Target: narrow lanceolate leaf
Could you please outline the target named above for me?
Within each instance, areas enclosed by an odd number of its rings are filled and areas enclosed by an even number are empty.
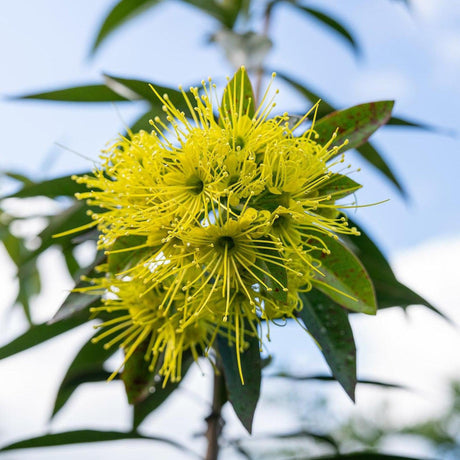
[[[236,414],[249,433],[251,433],[254,414],[260,394],[261,374],[261,363],[259,345],[258,337],[249,337],[245,338],[249,345],[245,352],[241,354],[241,368],[244,381],[244,386],[240,376],[236,349],[234,344],[229,344],[228,339],[224,337],[219,336],[217,340],[219,353],[221,357],[222,361],[228,399],[232,405]]]
[[[312,457],[311,456],[302,458],[298,456],[298,460],[430,460],[427,458],[398,456],[382,454],[371,452],[356,452],[352,453],[330,456]]]
[[[161,109],[163,105],[151,87],[154,87],[157,92],[162,96],[167,93],[169,99],[179,110],[188,112],[188,107],[182,94],[179,90],[148,82],[143,80],[131,79],[105,74],[104,78],[107,85],[119,94],[124,96],[128,99],[133,100],[143,100],[149,102],[153,108],[157,110],[159,115],[164,112]]]
[[[275,374],[269,375],[266,377],[273,378],[284,378],[289,380],[298,381],[312,381],[331,382],[335,382],[338,380],[332,376],[328,375],[319,374],[305,375],[299,375],[283,372]],[[362,384],[380,386],[385,388],[396,389],[407,389],[407,387],[399,384],[373,380],[367,379],[358,378],[357,381],[358,384]]]
[[[349,30],[342,24],[338,20],[323,12],[319,10],[310,7],[306,7],[296,4],[294,4],[296,7],[311,17],[318,21],[328,29],[334,32],[348,43],[352,48],[355,53],[359,53],[359,48],[357,42]]]
[[[352,311],[370,314],[375,314],[377,309],[374,289],[371,279],[363,266],[355,255],[345,245],[331,237],[320,234],[318,234],[329,250],[331,254],[326,254],[320,251],[314,251],[310,254],[321,262],[319,270],[322,274],[316,273],[312,282],[315,287],[340,305]]]
[[[356,237],[343,237],[346,241],[365,267],[374,284],[379,309],[384,308],[397,306],[405,308],[411,305],[424,305],[447,320],[450,321],[446,316],[424,298],[409,288],[398,281],[390,265],[378,247],[366,233],[363,229],[358,226],[354,221],[348,218],[350,225],[355,227],[360,231],[361,235]]]
[[[328,180],[324,181],[318,188],[318,192],[320,196],[326,195],[330,195],[332,200],[338,200],[347,196],[353,193],[362,187],[361,185],[356,182],[348,176],[342,175],[337,173],[333,173]]]
[[[378,101],[358,105],[344,110],[334,112],[321,119],[315,124],[314,129],[319,134],[318,143],[323,144],[330,140],[333,133],[338,132],[333,144],[339,146],[343,145],[342,152],[350,149],[356,148],[365,143],[372,134],[389,120],[394,105],[394,101]],[[345,145],[342,144],[347,140],[349,142]]]
[[[84,383],[102,381],[107,379],[111,374],[105,371],[103,367],[104,362],[117,350],[115,346],[107,350],[100,344],[93,344],[90,340],[83,346],[73,360],[69,367],[63,380],[60,385],[58,392],[56,396],[52,413],[52,417],[64,406],[78,386]]]
[[[303,305],[299,315],[310,333],[319,345],[323,355],[331,370],[333,375],[342,386],[353,402],[355,398],[355,389],[357,380],[356,375],[356,350],[352,330],[348,318],[347,312],[335,302],[317,290],[313,289],[312,291],[300,294]]]
[[[141,401],[139,401],[134,405],[133,426],[133,430],[136,430],[146,417],[153,412],[170,396],[172,392],[178,388],[180,382],[174,382],[168,381],[164,386],[163,379],[154,379],[153,385],[150,385],[148,389],[149,395]],[[186,374],[192,363],[194,362],[192,354],[189,352],[183,353],[182,362],[182,379]]]
[[[88,190],[84,184],[77,184],[71,177],[73,176],[65,176],[57,178],[29,184],[25,184],[25,186],[17,192],[2,198],[25,198],[39,196],[44,196],[50,198],[54,198],[64,196],[73,197],[75,193],[84,192]]]
[[[0,347],[0,359],[6,358],[15,354],[33,347],[72,329],[88,321],[88,311],[82,311],[78,315],[50,325],[46,323],[33,326],[24,333],[4,346]]]
[[[394,173],[390,167],[371,143],[368,142],[356,148],[356,151],[366,160],[371,164],[377,168],[383,175],[393,183],[400,192],[404,198],[408,197],[406,190],[400,182],[396,177]]]
[[[104,102],[120,102],[128,100],[104,85],[98,84],[92,84],[49,91],[18,96],[15,96],[14,99],[32,99],[53,101],[66,102],[99,103]]]
[[[255,99],[253,89],[247,73],[244,67],[241,67],[229,82],[224,90],[222,101],[222,113],[220,115],[232,121],[235,116],[239,114],[246,115],[251,119],[255,113]]]
[[[153,436],[145,436],[135,432],[102,431],[96,430],[77,430],[58,433],[48,434],[15,442],[0,448],[0,452],[20,449],[35,448],[59,446],[63,445],[76,444],[112,441],[130,439],[136,439],[149,440],[166,443],[183,451],[197,456],[194,452],[190,451],[187,447],[165,437]]]
[[[90,294],[82,292],[75,292],[71,291],[68,295],[54,316],[47,324],[53,324],[61,321],[64,319],[71,318],[77,315],[77,316],[83,311],[89,311],[90,308],[99,306],[101,302],[102,292],[99,295],[94,291]],[[96,258],[93,263],[80,274],[90,279],[102,275],[96,271],[95,268],[105,260],[105,255],[100,252],[96,256]],[[74,289],[80,289],[90,286],[90,281],[79,280]]]
[[[147,9],[160,3],[160,0],[121,0],[113,7],[104,20],[98,32],[91,51],[93,53],[96,51],[104,40],[126,22],[132,19]]]

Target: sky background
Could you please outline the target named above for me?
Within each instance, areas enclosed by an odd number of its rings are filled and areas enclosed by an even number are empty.
[[[267,68],[285,72],[304,81],[338,107],[342,108],[371,100],[396,99],[395,114],[453,131],[460,131],[460,2],[453,0],[414,0],[410,11],[396,0],[309,1],[308,4],[332,12],[354,31],[363,51],[357,60],[344,43],[319,27],[314,21],[295,13],[289,6],[279,7],[270,30],[275,46],[267,60]],[[216,23],[196,10],[170,0],[129,23],[103,45],[92,60],[87,56],[98,26],[114,2],[110,0],[69,2],[50,0],[0,2],[0,94],[6,97],[85,83],[102,82],[101,73],[143,79],[173,87],[190,84],[210,75],[220,85],[233,71],[218,48],[206,44],[206,37],[215,31]],[[460,208],[457,197],[460,137],[389,127],[379,132],[372,138],[409,192],[410,202],[404,202],[397,193],[375,170],[353,154],[349,157],[354,166],[364,169],[353,178],[365,186],[359,201],[369,203],[390,199],[386,204],[358,210],[355,216],[388,254],[401,279],[459,321],[456,289],[460,251]],[[4,100],[0,100],[0,128],[2,135],[0,169],[25,172],[38,180],[91,168],[91,162],[56,145],[60,144],[96,161],[101,148],[146,108],[141,104],[69,104]],[[400,410],[396,415],[432,413],[442,400],[443,376],[460,374],[458,357],[446,351],[459,349],[458,332],[430,313],[416,306],[408,320],[398,309],[382,313],[375,318],[356,318],[353,323],[359,348],[360,375],[400,381],[424,388],[430,396],[400,394],[392,396]],[[76,347],[91,331],[82,329],[60,342],[55,341],[0,363],[0,401],[0,442],[43,431],[57,383]],[[87,427],[127,428],[127,408],[119,385],[94,385],[94,391],[79,391],[51,428]],[[177,428],[181,439],[198,430],[207,409],[185,392],[163,407],[146,428],[155,432]],[[300,332],[280,330],[270,351],[292,355],[290,363],[308,373],[326,369],[319,353]],[[62,274],[62,264],[57,253],[40,262],[47,271],[44,296],[36,301],[36,318],[45,320],[56,310],[71,284]],[[131,443],[123,447],[117,444],[44,452],[9,454],[3,458],[61,458],[63,451],[73,459],[85,452],[86,458],[127,458],[128,451],[149,452],[150,445]],[[19,318],[5,313],[14,295],[14,272],[0,251],[2,288],[0,296],[0,339],[1,343],[25,327]],[[266,385],[267,400],[256,413],[256,431],[288,427],[293,418],[279,408],[273,423],[273,409],[270,405],[270,384]],[[364,410],[376,394],[367,389],[359,390],[357,406],[353,408],[339,388],[309,387],[316,395],[326,391],[347,412]],[[282,90],[277,100],[279,109],[297,113],[307,110],[307,104],[280,82],[275,83]],[[198,387],[205,396],[209,381],[197,371],[186,382],[192,393]],[[177,458],[174,451],[165,450],[158,458]],[[230,423],[230,428],[240,433],[237,423]],[[293,343],[301,352],[292,354]]]

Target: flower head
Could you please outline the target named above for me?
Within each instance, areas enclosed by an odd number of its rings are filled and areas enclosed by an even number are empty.
[[[245,71],[241,69],[227,87],[221,104],[217,103],[215,84],[203,82],[202,89],[190,88],[189,94],[182,91],[189,113],[179,110],[166,95],[157,94],[166,115],[166,123],[158,117],[152,120],[152,132],[142,131],[120,139],[104,153],[100,167],[90,176],[77,177],[77,181],[87,184],[89,191],[77,196],[102,209],[91,214],[100,232],[99,247],[108,253],[109,260],[126,256],[126,262],[117,270],[108,270],[107,276],[94,281],[94,290],[106,292],[103,306],[95,310],[110,313],[113,317],[100,325],[103,331],[96,340],[108,339],[106,346],[118,344],[125,350],[125,362],[141,343],[147,343],[146,359],[166,378],[179,379],[183,352],[190,351],[195,358],[208,353],[218,333],[231,337],[238,357],[244,349],[246,335],[259,335],[259,322],[295,316],[301,306],[298,294],[310,289],[313,277],[322,275],[318,255],[329,251],[323,237],[339,233],[357,233],[355,229],[349,228],[330,186],[339,175],[330,169],[344,161],[331,141],[323,145],[316,143],[314,125],[298,134],[309,113],[292,126],[288,115],[270,117],[274,104],[268,97],[268,89],[259,107],[255,108]]]

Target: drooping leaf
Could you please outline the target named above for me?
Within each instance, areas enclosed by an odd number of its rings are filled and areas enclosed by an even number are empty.
[[[254,414],[260,394],[261,374],[261,363],[259,345],[258,337],[247,337],[248,347],[241,355],[241,366],[244,379],[244,385],[242,384],[238,366],[237,353],[235,346],[230,344],[227,338],[218,335],[217,341],[218,349],[222,362],[228,399],[232,405],[236,414],[249,433],[251,433]]]
[[[390,265],[383,254],[377,246],[362,228],[355,222],[352,219],[348,218],[350,225],[355,227],[359,230],[360,235],[356,237],[346,236],[344,238],[350,247],[355,253],[363,264],[372,280],[375,289],[378,307],[379,309],[384,308],[398,306],[405,308],[410,305],[424,305],[447,320],[450,321],[445,315],[425,299],[398,281]]]
[[[44,100],[62,102],[100,103],[103,102],[122,102],[128,100],[112,90],[105,85],[97,84],[90,85],[86,85],[60,89],[44,92],[30,94],[26,95],[16,96],[12,99],[25,99]]]
[[[389,455],[372,452],[357,452],[353,453],[343,454],[331,456],[311,457],[298,458],[298,460],[430,460],[427,458],[424,459],[420,458],[398,456]]]
[[[408,198],[407,192],[401,183],[396,177],[394,173],[390,167],[371,143],[368,142],[356,148],[356,151],[366,160],[375,167],[386,177],[394,184],[404,198]]]
[[[341,307],[329,298],[317,290],[314,289],[307,293],[301,293],[301,298],[303,306],[299,313],[299,315],[310,333],[319,345],[322,353],[334,376],[341,385],[352,400],[355,401],[356,373],[356,349],[354,341],[353,334],[348,318],[347,312]]]
[[[255,99],[253,89],[247,73],[244,67],[241,67],[229,82],[224,90],[221,107],[222,107],[222,115],[232,121],[234,114],[241,112],[242,115],[246,115],[250,118],[254,117],[255,110]]]
[[[358,105],[344,110],[334,112],[317,121],[314,127],[319,136],[317,140],[319,143],[324,144],[330,140],[334,132],[338,133],[334,140],[333,145],[338,146],[343,145],[341,152],[351,149],[356,148],[365,143],[372,134],[389,120],[394,105],[394,101],[378,101]],[[347,144],[343,146],[344,140],[348,140]]]
[[[286,372],[280,372],[275,374],[267,375],[267,377],[272,378],[284,378],[289,380],[300,381],[309,381],[309,380],[325,382],[337,382],[337,380],[334,376],[320,374],[304,375],[291,374]],[[391,389],[406,389],[408,388],[400,384],[378,381],[367,379],[358,378],[356,382],[359,384],[373,385]]]
[[[79,193],[87,191],[86,185],[77,183],[69,176],[64,176],[53,179],[26,185],[19,191],[2,198],[24,198],[40,196],[44,196],[50,198],[54,198],[64,196],[73,197],[75,193]]]
[[[18,441],[0,448],[0,452],[22,449],[47,447],[76,444],[112,441],[128,439],[139,439],[156,441],[165,443],[169,445],[196,456],[194,452],[173,440],[159,436],[146,436],[136,432],[103,431],[97,430],[77,430],[64,432],[49,434]]]
[[[356,54],[359,54],[359,47],[357,42],[350,31],[342,24],[338,20],[323,12],[314,8],[307,7],[294,3],[292,4],[297,7],[297,8],[316,20],[329,29],[337,34],[348,43]]]
[[[334,106],[331,105],[327,102],[325,97],[320,95],[317,91],[305,86],[304,84],[282,72],[276,70],[276,75],[287,83],[295,89],[309,101],[312,105],[321,100],[317,110],[317,118],[320,119],[333,112],[337,110]]]
[[[332,447],[336,452],[339,452],[339,447],[337,443],[332,436],[316,432],[304,430],[299,431],[291,432],[280,434],[272,434],[272,433],[265,435],[257,434],[257,439],[298,439],[311,438],[316,441],[325,443]]]
[[[220,2],[213,0],[181,0],[185,3],[189,4],[198,8],[216,19],[225,26],[230,29],[232,28],[240,11],[244,6],[245,0],[234,0],[227,2]]]
[[[178,388],[180,382],[174,382],[168,381],[164,386],[163,379],[154,379],[154,384],[149,387],[149,395],[143,400],[134,405],[133,426],[133,430],[137,429],[147,416],[153,412],[170,396],[172,392]],[[186,374],[191,365],[194,361],[191,352],[185,352],[182,358],[182,379]]]
[[[312,282],[313,286],[340,305],[352,311],[370,314],[375,314],[377,309],[374,289],[370,277],[363,266],[355,255],[345,245],[331,237],[319,233],[317,237],[323,240],[331,254],[329,254],[316,250],[311,252],[312,256],[321,262],[319,270],[322,274],[315,272]]]
[[[110,35],[129,20],[134,18],[146,10],[160,3],[160,0],[121,0],[113,7],[105,18],[98,32],[92,47],[91,53],[94,53],[107,38]]]
[[[88,311],[90,308],[99,306],[101,302],[102,291],[99,296],[94,290],[90,295],[84,292],[77,292],[71,291],[48,324],[53,324],[68,318],[71,318],[83,311]],[[94,269],[103,262],[106,256],[102,252],[98,252],[92,264],[81,273],[84,277],[83,279],[78,281],[74,289],[79,289],[87,287],[91,285],[90,281],[87,281],[86,278],[91,279],[102,275]]]
[[[72,329],[88,321],[88,311],[81,311],[80,313],[72,317],[52,324],[44,323],[30,327],[27,331],[7,344],[0,347],[0,359],[6,358],[15,354],[33,347]]]
[[[105,371],[103,367],[104,362],[117,350],[115,346],[106,350],[101,344],[93,344],[90,340],[82,347],[71,363],[61,383],[56,396],[51,417],[54,417],[60,409],[64,406],[78,386],[84,383],[100,381],[106,380],[111,374]]]

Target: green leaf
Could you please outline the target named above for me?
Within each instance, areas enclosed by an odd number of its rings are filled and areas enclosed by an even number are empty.
[[[181,0],[185,3],[189,4],[198,8],[216,19],[225,26],[230,29],[233,28],[239,12],[244,6],[245,1],[239,0],[226,1],[218,3],[216,0]]]
[[[255,113],[255,99],[253,89],[247,73],[244,67],[241,67],[229,82],[224,90],[221,107],[222,107],[222,112],[221,116],[228,117],[231,122],[232,120],[233,113],[240,113],[245,114],[251,119]]]
[[[350,45],[355,53],[359,54],[359,48],[357,43],[351,32],[336,19],[321,11],[313,8],[307,7],[302,6],[298,4],[292,4],[297,8],[318,21],[329,29],[336,33]]]
[[[407,194],[401,183],[398,180],[393,172],[373,145],[368,142],[355,148],[360,155],[383,173],[397,188],[405,198],[407,198]],[[303,84],[289,76],[281,72],[277,72],[277,75],[285,81],[312,103],[315,103],[321,99],[317,112],[318,123],[333,112],[337,112],[335,108],[324,100],[325,99],[312,90],[305,87]],[[404,120],[391,117],[387,123],[388,126],[392,120],[398,120],[402,122]],[[344,151],[351,147],[348,145],[341,150]],[[327,141],[329,139],[324,138],[323,141]],[[331,135],[334,128],[330,130]]]
[[[299,315],[310,333],[319,345],[322,353],[334,376],[341,385],[352,400],[355,401],[355,389],[357,380],[356,373],[356,349],[352,330],[348,318],[347,312],[333,301],[317,290],[313,290],[307,293],[301,293],[300,296],[304,307],[299,311]]]
[[[320,251],[312,251],[310,255],[321,262],[319,269],[323,276],[316,272],[312,281],[313,286],[325,294],[340,305],[352,311],[370,314],[375,314],[377,309],[374,289],[370,277],[363,266],[358,259],[345,245],[331,237],[322,234],[318,234],[329,250],[331,254],[326,254]]]
[[[193,451],[189,450],[187,447],[167,438],[156,436],[145,436],[135,432],[102,431],[96,430],[77,430],[58,433],[48,434],[20,441],[1,447],[0,452],[15,450],[20,449],[33,448],[48,447],[73,444],[77,444],[98,442],[113,441],[127,439],[139,439],[156,441],[165,443],[186,452],[196,455]]]
[[[12,172],[2,172],[1,174],[9,178],[19,182],[22,182],[24,186],[31,185],[34,183],[31,179],[24,175],[20,173]]]
[[[64,176],[53,179],[31,184],[25,185],[22,189],[15,193],[2,198],[25,198],[39,196],[45,196],[50,198],[54,198],[62,196],[68,196],[73,197],[75,193],[84,192],[88,190],[84,184],[78,184],[70,178],[73,176]]]
[[[164,386],[161,378],[157,383],[154,378],[154,385],[151,385],[149,389],[149,395],[143,400],[134,405],[133,430],[137,429],[147,416],[153,412],[169,397],[172,392],[178,388],[180,382],[174,382],[168,381]],[[194,360],[190,352],[186,352],[182,358],[182,379],[184,377]]]
[[[259,345],[259,341],[257,337],[244,337],[250,346],[241,355],[241,366],[245,384],[242,384],[239,372],[237,357],[237,351],[234,344],[230,344],[226,337],[218,336],[217,339],[218,350],[222,360],[224,375],[228,398],[234,409],[236,414],[248,432],[251,433],[254,414],[260,394],[261,374],[261,363]]]
[[[285,267],[274,263],[270,260],[281,257],[278,251],[268,244],[270,240],[266,240],[268,245],[264,248],[261,247],[259,250],[263,255],[267,256],[267,259],[258,259],[256,262],[256,266],[252,269],[257,275],[272,291],[265,293],[273,298],[281,302],[287,302],[287,291],[284,290],[288,284],[287,271]]]
[[[81,292],[75,292],[71,291],[49,323],[49,325],[80,314],[80,312],[88,310],[93,307],[98,307],[101,303],[101,295],[97,295],[93,290],[93,294],[88,294]],[[96,255],[95,261],[81,274],[89,279],[104,275],[94,269],[105,260],[105,255],[100,252]],[[80,289],[91,285],[90,281],[80,280],[74,287]]]
[[[318,188],[318,192],[320,196],[325,195],[331,195],[331,199],[338,200],[347,196],[353,193],[362,187],[361,185],[356,182],[348,176],[342,175],[337,173],[333,173],[328,180],[321,183]]]
[[[153,108],[155,108],[159,115],[163,113],[162,108],[163,104],[158,98],[151,88],[152,85],[160,95],[168,94],[170,101],[180,110],[188,112],[188,107],[181,91],[142,80],[124,78],[106,74],[104,74],[105,83],[116,92],[131,100],[144,100],[150,103]]]
[[[100,103],[103,102],[120,102],[128,100],[110,89],[106,85],[96,84],[91,85],[86,85],[55,90],[18,96],[15,96],[11,99],[33,99],[53,101],[64,102]]]
[[[318,107],[317,114],[317,118],[320,119],[331,113],[336,111],[337,109],[328,103],[323,96],[320,95],[315,91],[310,88],[308,88],[303,84],[282,72],[276,71],[276,76],[280,78],[290,85],[308,100],[311,104],[315,104],[317,101],[322,100]]]
[[[116,240],[108,255],[108,269],[110,273],[117,274],[140,261],[143,255],[153,254],[155,250],[153,247],[146,247],[134,249],[139,246],[143,246],[146,242],[146,236],[129,235],[127,236],[121,237]],[[123,251],[121,252],[115,252],[117,251]]]
[[[137,16],[146,10],[160,3],[160,0],[121,0],[113,7],[105,18],[98,32],[91,51],[92,54],[98,49],[103,41],[123,24]]]
[[[358,147],[365,143],[372,134],[389,120],[394,105],[394,101],[378,101],[358,105],[344,110],[334,112],[316,122],[314,129],[319,135],[317,142],[323,144],[330,140],[334,132],[338,133],[332,145],[337,146],[343,145],[341,152]],[[344,145],[345,140],[348,140],[348,144]]]
[[[155,372],[149,370],[149,362],[144,359],[150,339],[147,339],[138,346],[125,364],[121,377],[125,385],[125,389],[129,404],[134,404],[142,402],[148,397],[150,389],[154,382]]]
[[[363,264],[372,280],[376,293],[378,309],[397,306],[405,308],[411,305],[424,305],[450,322],[450,319],[447,317],[425,299],[398,281],[390,265],[380,250],[372,240],[358,224],[348,217],[349,223],[360,231],[361,235],[356,237],[344,236],[345,240]]]
[[[93,344],[90,340],[82,347],[71,363],[60,386],[56,396],[51,418],[63,407],[76,389],[83,383],[101,381],[106,380],[111,374],[105,371],[103,367],[104,362],[117,351],[116,346],[106,350],[101,344]]]
[[[272,440],[273,439],[295,439],[312,438],[316,441],[326,443],[333,447],[336,452],[339,452],[339,447],[337,443],[332,436],[328,435],[305,430],[301,430],[295,432],[279,434],[260,435],[259,433],[257,436],[257,440],[263,438]]]
[[[289,373],[283,372],[266,376],[272,378],[285,378],[289,380],[300,381],[307,381],[311,380],[325,382],[337,382],[336,378],[332,376],[319,374],[313,375],[294,375]],[[399,384],[372,380],[366,379],[357,379],[357,384],[363,384],[379,386],[392,389],[408,389],[404,386]]]
[[[150,110],[144,113],[133,122],[130,127],[130,131],[134,133],[137,133],[142,130],[149,132],[151,132],[153,128],[151,124],[150,125],[150,120],[152,120],[158,115],[159,117],[159,113]]]
[[[310,457],[298,458],[298,460],[424,460],[422,458],[407,457],[397,456],[382,454],[371,452],[354,452],[356,453],[351,453],[332,456]],[[427,457],[425,460],[428,460]]]
[[[368,142],[356,148],[357,152],[367,161],[374,166],[390,180],[396,187],[400,192],[405,199],[409,198],[405,189],[382,157],[370,142]]]
[[[89,315],[87,311],[81,311],[79,314],[72,317],[52,324],[44,323],[30,327],[27,331],[15,339],[0,348],[0,359],[4,359],[22,351],[26,350],[53,338],[78,326],[88,321]]]

